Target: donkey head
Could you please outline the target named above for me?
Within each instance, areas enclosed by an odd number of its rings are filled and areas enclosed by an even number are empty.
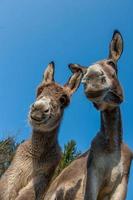
[[[84,87],[86,96],[91,100],[98,109],[103,110],[108,108],[112,108],[116,106],[122,102],[123,100],[123,92],[117,76],[117,62],[119,59],[122,53],[123,49],[123,40],[121,34],[117,31],[115,31],[112,38],[109,49],[109,55],[107,59],[99,61],[92,65],[87,68],[76,64],[70,64],[69,66],[70,68],[73,72],[80,71],[84,74],[82,81],[83,84],[84,82]]]
[[[70,101],[71,96],[76,90],[79,86],[82,77],[81,73],[77,72],[72,75],[68,81],[64,86],[62,86],[58,84],[54,81],[54,64],[55,63],[51,62],[46,69],[43,76],[43,80],[40,86],[38,87],[36,100],[31,106],[31,108],[29,114],[29,119],[30,123],[34,129],[37,129],[41,131],[50,131],[59,126],[62,115],[65,107],[67,107]]]

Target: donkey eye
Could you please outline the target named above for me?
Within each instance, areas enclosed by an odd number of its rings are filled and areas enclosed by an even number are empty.
[[[108,64],[112,66],[114,69],[116,67],[115,63],[113,61],[109,61]]]
[[[60,98],[60,102],[62,106],[66,106],[68,102],[68,99],[67,95],[62,95]]]

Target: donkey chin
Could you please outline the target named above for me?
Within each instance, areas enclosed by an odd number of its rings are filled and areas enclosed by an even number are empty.
[[[94,103],[95,107],[99,110],[104,110],[108,108],[108,109],[112,109],[116,107],[123,102],[123,98],[113,91],[109,89],[107,90],[103,90],[96,92],[95,91],[93,96],[93,92],[87,93],[87,97]]]

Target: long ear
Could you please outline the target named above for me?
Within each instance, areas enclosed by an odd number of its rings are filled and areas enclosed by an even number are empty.
[[[80,72],[79,71],[83,73],[84,75],[86,73],[87,69],[87,68],[82,66],[78,64],[70,64],[68,65],[69,69],[73,72],[72,73]]]
[[[54,68],[54,62],[50,62],[52,63],[49,63],[45,71],[44,72],[43,77],[43,81],[41,82],[46,83],[54,82],[54,70],[55,66]]]
[[[74,73],[69,79],[68,82],[64,85],[68,90],[71,96],[76,90],[77,90],[80,84],[81,80],[83,76],[84,75],[80,72],[78,72]]]
[[[114,31],[114,32],[111,43],[110,42],[110,46],[109,49],[110,47],[109,52],[110,50],[109,54],[109,58],[115,61],[116,62],[117,62],[121,55],[123,51],[123,40],[122,36],[119,31],[115,30],[117,31]]]

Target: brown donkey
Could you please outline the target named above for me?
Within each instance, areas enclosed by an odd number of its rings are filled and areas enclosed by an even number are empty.
[[[115,31],[110,45],[110,50],[108,59],[103,60],[96,63],[91,66],[87,69],[80,66],[72,65],[70,66],[73,71],[77,71],[78,68],[82,69],[84,76],[82,82],[84,83],[85,93],[88,99],[91,100],[96,108],[101,111],[101,128],[99,132],[92,142],[91,146],[90,153],[87,163],[87,172],[86,181],[85,196],[84,200],[124,200],[126,199],[128,180],[132,158],[132,153],[128,147],[122,141],[122,125],[121,114],[119,105],[123,100],[123,92],[122,88],[118,79],[117,72],[118,71],[117,62],[121,55],[123,50],[123,40],[121,34],[117,31]]]
[[[91,145],[91,149],[76,160],[61,173],[53,182],[49,188],[47,193],[44,199],[47,200],[90,200],[125,200],[127,191],[128,178],[130,169],[131,162],[133,155],[129,148],[122,142],[122,126],[120,110],[119,105],[123,100],[123,92],[117,76],[117,62],[121,55],[123,48],[123,41],[121,35],[118,31],[115,31],[110,45],[110,53],[108,58],[97,63],[87,68],[75,64],[71,64],[70,68],[73,72],[77,72],[80,70],[84,74],[83,81],[86,95],[88,99],[92,101],[94,105],[97,109],[101,110],[101,128],[98,134],[93,140]]]
[[[45,71],[42,83],[37,90],[37,96],[36,100],[32,105],[29,114],[29,121],[32,127],[32,135],[31,139],[25,142],[18,147],[16,154],[9,168],[2,177],[0,181],[0,200],[41,200],[43,194],[47,188],[50,181],[54,173],[55,169],[59,162],[61,155],[60,148],[58,142],[58,132],[60,124],[63,115],[64,109],[69,105],[71,95],[75,92],[79,85],[82,77],[81,73],[75,73],[64,86],[57,84],[54,80],[54,64],[55,63],[51,62]]]

